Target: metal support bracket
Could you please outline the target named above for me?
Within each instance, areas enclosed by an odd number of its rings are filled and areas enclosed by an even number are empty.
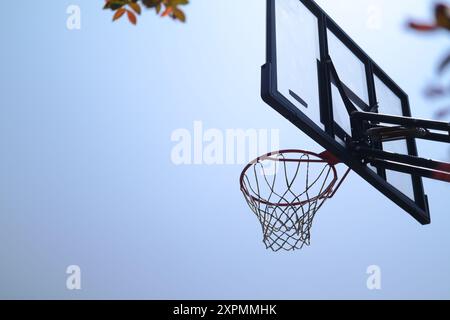
[[[450,123],[438,121],[419,119],[356,111],[351,114],[351,122],[353,131],[355,135],[355,144],[352,149],[365,161],[378,168],[397,171],[446,182],[450,182],[450,163],[382,151],[374,147],[375,143],[403,140],[413,138],[423,139],[431,141],[450,143]]]

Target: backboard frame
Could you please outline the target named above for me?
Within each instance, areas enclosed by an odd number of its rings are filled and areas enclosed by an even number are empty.
[[[352,138],[334,121],[333,114],[331,86],[333,79],[327,62],[330,58],[329,52],[327,31],[330,30],[353,53],[363,62],[366,70],[369,104],[362,111],[377,112],[377,100],[374,76],[378,77],[382,82],[400,98],[404,116],[411,117],[411,113],[408,96],[322,9],[313,0],[299,0],[318,20],[320,54],[321,61],[318,61],[320,106],[320,112],[324,130],[318,126],[278,91],[277,78],[276,17],[275,6],[276,0],[267,0],[266,64],[262,68],[262,78],[261,93],[263,100],[298,128],[334,155],[379,191],[407,212],[423,225],[431,223],[427,197],[424,192],[423,182],[421,177],[417,175],[411,175],[414,192],[414,201],[386,181],[386,171],[380,168],[375,172],[347,147],[337,142],[334,136],[341,136],[345,141]],[[416,141],[409,137],[406,141],[409,155],[418,156]]]

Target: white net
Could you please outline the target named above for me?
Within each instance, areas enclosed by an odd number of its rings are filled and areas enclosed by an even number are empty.
[[[337,180],[337,174],[334,166],[318,155],[304,151],[295,150],[277,152],[259,158],[248,165],[244,170],[241,176],[241,189],[249,206],[256,215],[261,223],[263,234],[263,241],[268,249],[275,251],[301,249],[304,245],[310,245],[311,229],[315,214],[329,197]]]

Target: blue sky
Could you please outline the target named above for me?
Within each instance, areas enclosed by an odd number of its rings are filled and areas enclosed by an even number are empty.
[[[124,21],[111,23],[111,14],[101,10],[102,1],[63,1],[47,4],[26,1],[4,4],[2,12],[16,12],[0,20],[3,47],[0,53],[1,74],[0,137],[0,298],[32,298],[265,299],[356,298],[366,299],[397,298],[450,298],[450,246],[448,202],[449,185],[426,180],[426,190],[430,198],[433,223],[424,228],[353,173],[337,196],[319,211],[313,230],[312,246],[296,253],[274,253],[264,250],[258,222],[247,207],[237,184],[242,165],[176,166],[171,162],[172,134],[178,127],[192,130],[194,121],[202,121],[205,128],[279,129],[282,148],[307,148],[320,151],[319,147],[263,103],[259,97],[260,67],[265,62],[265,0],[194,0],[186,9],[189,21],[185,25],[144,13],[135,28]],[[439,105],[428,101],[422,95],[425,84],[433,80],[436,63],[448,47],[447,35],[421,36],[408,31],[403,27],[408,16],[430,18],[432,1],[320,0],[319,4],[409,93],[414,116],[430,118]],[[82,271],[82,291],[66,290],[66,267],[79,264]],[[368,291],[366,284],[368,265],[379,265],[382,271],[382,291]],[[67,7],[73,4],[81,7],[81,30],[66,29]],[[437,145],[421,145],[420,151],[430,158],[448,159],[448,150]],[[380,28],[367,27],[374,9],[379,10]]]

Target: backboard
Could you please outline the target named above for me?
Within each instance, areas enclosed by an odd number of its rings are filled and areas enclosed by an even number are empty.
[[[262,96],[265,101],[293,124],[348,166],[378,190],[402,208],[422,224],[430,223],[428,204],[421,177],[405,173],[373,167],[352,153],[349,145],[352,140],[352,128],[347,104],[342,96],[346,96],[356,110],[385,114],[411,117],[408,95],[316,4],[310,0],[267,0],[267,61],[262,70]],[[401,140],[382,143],[378,146],[380,150],[409,155],[418,156],[416,142],[412,137]]]

